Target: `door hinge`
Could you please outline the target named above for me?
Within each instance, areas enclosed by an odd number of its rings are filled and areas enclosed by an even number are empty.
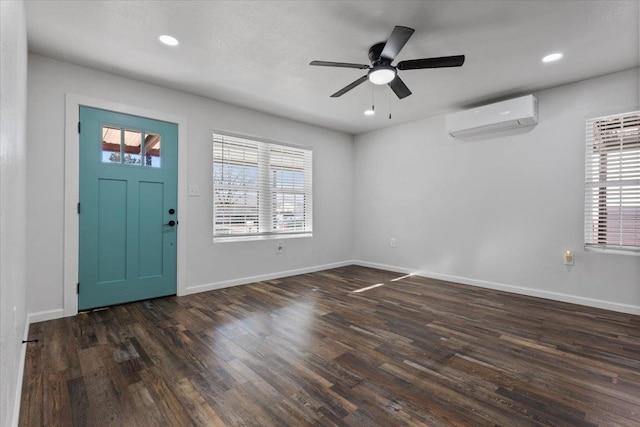
[[[78,122],[78,132],[80,135],[81,131],[81,122]]]
[[[77,286],[77,294],[79,294],[80,290],[80,284],[78,281]]]
[[[77,214],[80,214],[81,210],[80,202],[78,202],[77,205]]]

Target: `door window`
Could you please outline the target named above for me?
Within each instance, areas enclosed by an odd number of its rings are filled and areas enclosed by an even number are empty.
[[[157,168],[161,168],[161,137],[158,133],[145,132],[140,130],[122,129],[117,127],[104,125],[102,128],[102,163],[113,164],[123,164],[137,166],[143,166]]]

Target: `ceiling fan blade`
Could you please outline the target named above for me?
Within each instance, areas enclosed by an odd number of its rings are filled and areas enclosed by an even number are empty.
[[[462,66],[465,60],[465,55],[456,55],[458,56],[453,56],[433,58],[426,58],[402,61],[397,64],[397,69],[402,70],[422,69],[429,68],[454,67]]]
[[[381,54],[379,59],[384,59],[390,62],[392,62],[407,42],[414,32],[415,30],[411,28],[400,26],[395,26],[395,27],[387,41]]]
[[[367,74],[357,80],[348,85],[342,89],[330,96],[332,97],[339,97],[366,81],[368,78]]]
[[[412,93],[405,84],[400,78],[397,74],[396,77],[388,84],[400,100],[402,99],[412,94]]]
[[[309,64],[315,66],[339,67],[346,68],[364,69],[368,69],[371,67],[368,65],[362,64],[344,63],[340,62],[318,61],[313,61]]]

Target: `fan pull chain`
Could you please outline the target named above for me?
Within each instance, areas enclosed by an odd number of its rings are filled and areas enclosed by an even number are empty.
[[[393,119],[392,118],[391,107],[391,98],[390,93],[388,93],[389,109],[389,120]]]
[[[372,100],[371,109],[365,111],[364,114],[368,116],[372,116],[375,115],[375,106],[374,89],[372,85]]]
[[[371,110],[375,112],[375,87],[372,85],[371,84],[372,90],[372,106]]]

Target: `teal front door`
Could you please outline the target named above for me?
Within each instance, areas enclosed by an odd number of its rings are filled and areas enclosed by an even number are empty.
[[[78,308],[81,310],[176,294],[177,218],[177,125],[165,122],[81,106],[80,111],[80,142],[79,275]]]

